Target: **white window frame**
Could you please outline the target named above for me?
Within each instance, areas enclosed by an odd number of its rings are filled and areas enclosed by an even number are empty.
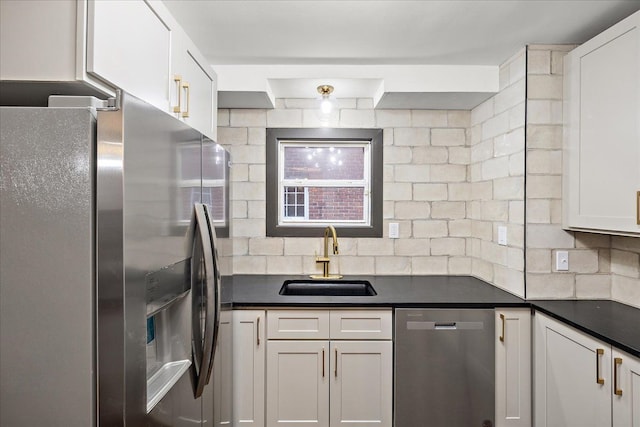
[[[371,190],[371,141],[342,141],[338,140],[328,141],[288,140],[280,140],[278,144],[278,225],[284,226],[315,227],[326,225],[357,227],[371,227],[371,202],[370,198]],[[363,167],[363,179],[359,180],[347,179],[337,179],[333,180],[323,179],[284,179],[285,159],[284,154],[286,147],[310,147],[326,149],[339,146],[341,148],[363,148],[364,152]],[[363,219],[359,220],[312,220],[308,218],[308,187],[335,188],[363,188]],[[299,217],[284,217],[284,195],[286,187],[305,187],[305,218]]]

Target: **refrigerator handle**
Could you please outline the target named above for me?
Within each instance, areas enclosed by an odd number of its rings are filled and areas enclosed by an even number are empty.
[[[202,295],[194,294],[192,288],[192,298],[194,298],[193,315],[193,326],[194,387],[194,397],[200,397],[205,387],[209,382],[212,368],[219,321],[220,305],[220,274],[218,268],[217,251],[215,245],[215,232],[211,223],[209,210],[206,205],[197,203],[195,207],[196,228],[193,245],[192,263],[200,265],[200,261],[195,257],[201,249],[204,271]],[[202,311],[202,299],[205,303],[204,313]],[[192,275],[198,273],[192,268]],[[201,248],[196,247],[200,242]]]

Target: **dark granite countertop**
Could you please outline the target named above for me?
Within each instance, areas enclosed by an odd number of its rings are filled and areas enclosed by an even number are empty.
[[[404,307],[451,308],[532,307],[635,356],[640,358],[640,310],[620,303],[604,300],[532,300],[526,301],[476,278],[468,276],[357,276],[352,279],[369,280],[378,294],[374,296],[347,297],[343,296],[286,296],[278,295],[284,280],[304,279],[308,276],[274,275],[236,275],[225,279],[226,285],[232,287],[233,308],[272,307]]]
[[[262,275],[236,275],[232,277],[233,287],[233,307],[249,307],[268,306],[272,307],[295,306],[320,307],[318,306],[346,307],[350,306],[423,307],[493,308],[498,306],[505,307],[526,305],[525,301],[513,295],[476,278],[467,276],[357,276],[352,279],[369,280],[378,295],[353,297],[341,296],[284,296],[278,294],[285,280],[298,279],[308,279],[308,276]]]
[[[530,301],[531,305],[536,309],[554,318],[564,322],[594,337],[610,344],[637,357],[640,357],[640,309],[616,302],[605,300],[546,300],[544,301]]]

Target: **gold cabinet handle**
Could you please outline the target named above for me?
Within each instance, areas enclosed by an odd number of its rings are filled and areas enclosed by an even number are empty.
[[[604,384],[605,382],[604,378],[600,378],[600,358],[604,353],[604,349],[598,349],[600,348],[596,349],[596,380],[598,384]]]
[[[637,203],[636,210],[637,216],[636,221],[637,219],[637,225],[640,225],[640,191],[637,191]]]
[[[334,375],[337,379],[338,373],[338,350],[336,346],[335,349],[335,360]]]
[[[622,396],[624,394],[623,393],[622,389],[619,389],[618,378],[618,366],[622,364],[622,358],[620,358],[616,357],[615,359],[614,357],[614,394],[618,396]]]
[[[183,113],[182,111],[182,116],[183,118],[187,118],[189,117],[190,103],[190,86],[188,82],[184,82],[181,87],[185,90],[186,102],[186,109]]]
[[[322,351],[322,376],[324,379],[325,375],[325,349],[323,346]]]
[[[180,113],[181,111],[181,103],[182,81],[182,77],[179,75],[174,75],[173,79],[176,84],[177,98],[177,105],[173,106],[173,112],[176,113]]]
[[[256,325],[257,323],[256,330],[256,343],[258,347],[260,344],[260,317],[257,317],[257,320]]]
[[[504,342],[505,338],[505,318],[504,314],[500,314],[501,323],[502,323],[501,335],[499,336],[499,340],[502,342]]]

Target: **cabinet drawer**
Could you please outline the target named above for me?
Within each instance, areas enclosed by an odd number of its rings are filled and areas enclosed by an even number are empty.
[[[392,314],[390,310],[332,310],[330,313],[330,339],[357,339],[380,340],[388,340],[392,339]]]
[[[311,310],[269,310],[267,314],[268,332],[268,339],[329,339],[329,311]]]

